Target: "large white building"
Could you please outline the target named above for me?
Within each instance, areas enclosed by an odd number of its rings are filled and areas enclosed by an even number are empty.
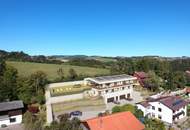
[[[101,96],[103,97],[106,104],[110,102],[119,101],[122,99],[131,99],[132,97],[133,88],[137,83],[137,78],[129,75],[124,74],[122,75],[104,76],[101,77],[89,78],[84,79],[85,83],[86,84],[90,85],[92,88],[92,90],[91,91],[94,96]]]
[[[22,123],[22,110],[24,107],[23,102],[21,101],[14,101],[10,102],[4,102],[0,103],[0,128],[3,125],[9,126],[8,125],[18,124]]]
[[[178,120],[183,118],[187,116],[187,108],[188,102],[187,102],[179,97],[175,96],[169,96],[165,97],[162,97],[154,99],[150,99],[148,100],[137,104],[138,109],[142,110],[144,114],[144,116],[146,116],[150,118],[154,118],[159,119],[163,121],[171,124]]]

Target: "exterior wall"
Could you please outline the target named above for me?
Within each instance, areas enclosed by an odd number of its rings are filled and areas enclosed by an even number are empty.
[[[68,101],[82,99],[84,98],[84,94],[82,93],[78,93],[80,94],[75,94],[62,96],[52,97],[49,99],[51,103],[56,103]]]
[[[132,99],[133,85],[124,85],[126,86],[123,86],[112,88],[103,89],[99,90],[101,89],[97,89],[93,88],[92,90],[94,91],[95,96],[99,95],[100,92],[100,97],[101,95],[104,99],[105,104],[107,104],[107,99],[109,98],[113,98],[113,96],[115,101],[117,96],[118,96],[118,100],[119,102],[120,98],[119,96],[124,95],[127,97],[127,94],[131,94],[130,95]],[[124,90],[121,88],[125,87]],[[114,92],[111,91],[114,89]],[[129,86],[129,88],[127,87]]]
[[[4,124],[6,125],[10,125],[10,120],[8,119],[4,119],[6,120],[1,120],[0,123],[0,128],[2,124],[3,126]]]
[[[185,113],[184,115],[180,115],[178,120],[176,117],[175,121],[177,121],[187,116],[187,107],[186,105],[184,109],[183,107],[177,111],[176,111],[172,114],[174,115],[181,112],[182,111],[186,112]]]
[[[137,104],[137,109],[140,109],[143,113],[143,115],[144,117],[148,115],[149,113],[148,109],[149,110],[150,109],[146,108],[140,104]]]
[[[0,122],[0,126],[4,124],[8,126],[9,125],[18,124],[22,123],[22,115],[15,115],[17,116],[13,116],[9,117],[9,119],[1,120]],[[11,118],[16,118],[16,121],[14,122],[10,122],[10,117]]]
[[[161,120],[168,123],[173,123],[173,111],[161,103],[157,102],[150,102],[151,106],[153,106],[155,107],[155,110],[152,109],[152,107],[149,109],[150,114],[151,112],[151,116],[152,118],[154,113],[155,114],[155,118],[160,119],[158,118],[159,114],[162,118]],[[158,108],[161,108],[162,111],[160,112],[159,113]]]

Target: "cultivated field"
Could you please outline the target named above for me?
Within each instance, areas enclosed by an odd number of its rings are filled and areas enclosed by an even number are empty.
[[[82,74],[92,76],[96,75],[100,75],[109,74],[109,70],[105,69],[96,68],[88,67],[84,67],[76,66],[66,65],[50,64],[39,63],[25,62],[19,62],[7,61],[6,63],[14,67],[19,70],[18,71],[20,76],[28,76],[33,73],[40,70],[40,71],[44,71],[48,76],[49,79],[52,80],[58,77],[57,72],[57,71],[59,68],[63,68],[66,77],[67,75],[68,77],[68,72],[70,68],[71,68],[75,69],[78,74]]]

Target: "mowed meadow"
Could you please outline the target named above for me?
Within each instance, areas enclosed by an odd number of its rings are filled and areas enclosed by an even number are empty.
[[[55,64],[38,63],[28,62],[23,62],[7,61],[6,63],[11,66],[15,67],[17,69],[20,76],[28,76],[37,71],[42,71],[46,73],[47,75],[49,80],[53,80],[57,78],[58,78],[57,70],[60,68],[62,68],[64,70],[65,76],[68,76],[68,73],[69,69],[73,68],[77,73],[77,74],[81,74],[90,76],[101,75],[106,75],[110,73],[111,72],[107,69],[98,68],[86,67],[77,66],[67,65],[61,64],[63,65]]]

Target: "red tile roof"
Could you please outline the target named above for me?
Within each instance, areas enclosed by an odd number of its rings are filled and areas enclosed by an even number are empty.
[[[148,78],[148,77],[147,73],[143,72],[135,72],[135,74],[133,75],[135,75],[142,79],[147,78]]]
[[[113,114],[106,116],[100,117],[89,119],[84,122],[84,125],[87,125],[87,129],[88,128],[91,130],[144,130],[145,126],[130,112],[123,112],[119,113]]]

